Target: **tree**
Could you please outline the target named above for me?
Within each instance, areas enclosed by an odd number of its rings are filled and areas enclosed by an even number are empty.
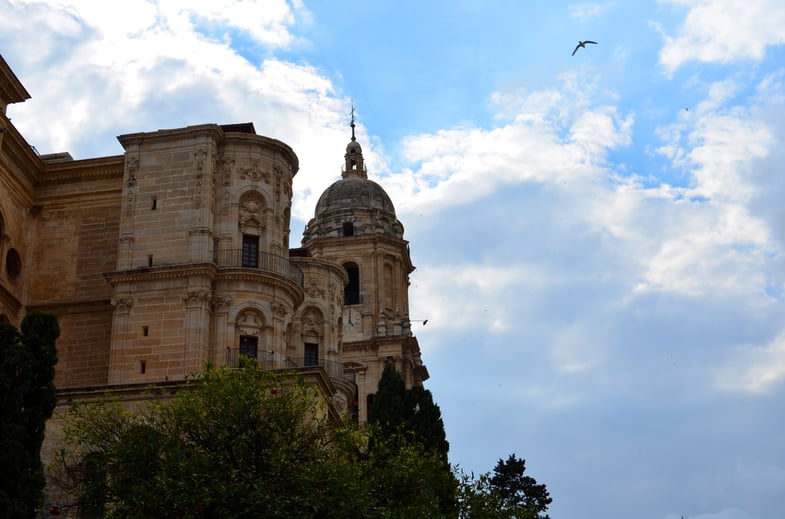
[[[435,403],[431,392],[421,386],[415,386],[408,390],[406,395],[407,409],[412,409],[412,413],[405,423],[406,428],[411,431],[420,443],[428,450],[434,450],[442,455],[446,462],[449,450],[449,444],[446,438],[446,433],[439,406]]]
[[[379,461],[377,468],[381,473],[389,472],[389,467],[397,463],[396,456],[405,456],[415,448],[420,450],[429,459],[434,456],[439,460],[423,478],[423,486],[436,494],[440,513],[444,516],[454,515],[456,511],[457,481],[448,462],[448,452],[449,448],[439,407],[433,401],[432,394],[419,385],[407,390],[402,376],[392,365],[388,365],[382,373],[371,409],[371,421],[378,428],[375,438],[381,440],[381,444],[372,443],[370,449]],[[410,486],[394,483],[388,483],[402,489]]]
[[[0,424],[0,510],[4,511],[7,517],[33,517],[42,502],[45,480],[40,455],[47,420],[52,415],[56,402],[56,394],[54,384],[54,368],[57,361],[55,342],[59,335],[59,326],[55,315],[33,312],[24,317],[20,333],[10,324],[0,324]]]
[[[379,381],[370,410],[370,421],[377,424],[382,434],[389,436],[397,434],[400,428],[412,415],[414,411],[414,405],[407,399],[405,383],[401,375],[393,366],[388,364],[385,368]]]
[[[78,499],[72,503],[58,503],[58,507],[78,506],[91,517],[264,517],[275,518],[306,517],[439,517],[437,496],[429,483],[442,460],[419,445],[392,444],[377,434],[376,428],[341,427],[330,423],[316,388],[290,374],[271,373],[249,363],[244,369],[212,368],[197,376],[169,400],[151,399],[149,405],[130,409],[117,400],[77,405],[70,409],[65,429],[67,446],[60,459],[61,475],[71,475]]]
[[[546,512],[552,501],[544,484],[538,484],[534,478],[525,475],[525,460],[516,458],[515,454],[511,454],[506,461],[499,459],[492,473],[486,473],[477,478],[464,474],[460,474],[459,516],[463,518],[480,519],[493,518],[526,519],[550,519]]]
[[[545,513],[552,500],[544,484],[538,484],[534,478],[524,475],[526,468],[524,459],[519,459],[512,453],[506,461],[499,459],[493,471],[490,483],[494,491],[500,496],[502,507],[509,510],[518,510],[533,513],[532,517],[540,519],[550,519]]]
[[[433,399],[432,393],[419,385],[413,387],[407,390],[401,374],[392,366],[388,364],[382,373],[371,409],[371,421],[378,424],[383,435],[396,436],[404,434],[410,434],[427,449],[439,452],[446,462],[449,448],[440,409]]]

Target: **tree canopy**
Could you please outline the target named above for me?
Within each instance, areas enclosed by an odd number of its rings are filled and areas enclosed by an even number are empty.
[[[378,421],[358,427],[350,419],[345,426],[329,422],[324,400],[315,387],[289,373],[269,372],[249,363],[242,369],[208,368],[173,395],[155,394],[144,403],[129,404],[110,398],[71,406],[65,422],[65,444],[59,459],[59,480],[73,500],[50,504],[62,510],[77,508],[84,517],[103,518],[153,517],[166,518],[246,517],[285,518],[367,517],[372,518],[493,518],[546,519],[541,514],[550,502],[545,486],[524,475],[525,463],[513,456],[477,479],[456,473],[446,460],[446,441],[439,411],[430,393],[421,388],[407,391],[390,371],[374,402]],[[399,406],[397,415],[376,404],[389,398]]]
[[[24,317],[21,327],[21,333],[13,326],[7,323],[0,324],[0,429],[0,510],[7,517],[21,518],[34,517],[41,503],[45,480],[40,454],[44,437],[46,421],[50,418],[56,403],[56,395],[53,380],[57,357],[55,342],[59,335],[59,326],[55,315],[33,312]]]
[[[442,455],[446,462],[449,449],[443,421],[439,407],[434,401],[431,392],[420,385],[415,386],[407,390],[402,376],[391,364],[383,370],[370,412],[371,421],[378,424],[382,433],[387,436],[403,434],[411,434],[415,440],[429,450],[434,450]]]
[[[499,459],[491,474],[487,473],[475,478],[462,474],[459,504],[460,517],[475,519],[548,519],[547,510],[552,501],[544,484],[538,484],[535,479],[525,474],[525,460],[517,458],[515,454],[511,454],[506,460]]]
[[[415,443],[391,445],[373,436],[376,428],[341,427],[330,423],[315,387],[289,375],[268,372],[249,363],[243,370],[213,368],[196,377],[169,400],[153,399],[145,406],[129,409],[116,399],[72,406],[67,419],[66,434],[67,447],[60,457],[61,476],[68,477],[78,499],[70,503],[57,503],[58,508],[78,507],[91,517],[159,517],[163,518],[230,517],[442,517],[433,488],[433,475],[442,465],[442,459]]]

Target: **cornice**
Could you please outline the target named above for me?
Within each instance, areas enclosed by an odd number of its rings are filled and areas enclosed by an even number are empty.
[[[198,264],[181,264],[168,266],[152,267],[141,267],[131,270],[110,272],[103,274],[104,278],[113,286],[122,283],[130,283],[144,281],[153,281],[170,279],[187,278],[193,276],[204,276],[209,278],[215,280],[218,270],[215,265],[208,263],[200,263]]]
[[[241,281],[256,282],[260,283],[291,292],[300,303],[304,298],[304,289],[296,282],[285,276],[266,271],[253,269],[235,268],[220,268],[215,281]]]
[[[141,132],[117,136],[118,140],[125,149],[135,145],[163,143],[178,141],[188,138],[197,138],[201,137],[214,139],[220,144],[243,142],[259,145],[275,150],[285,156],[292,168],[292,177],[299,171],[299,159],[291,147],[279,140],[264,136],[240,132],[226,132],[217,124],[211,123],[209,124],[195,125],[177,129],[166,129],[153,132]]]
[[[223,132],[217,124],[203,124],[174,129],[164,129],[153,132],[140,132],[118,136],[117,138],[121,145],[127,150],[130,146],[146,144],[150,144],[171,142],[188,138],[208,137],[215,139],[219,139],[223,136]]]
[[[2,56],[0,54],[0,97],[4,105],[14,103],[23,102],[31,97]]]
[[[112,156],[45,165],[38,179],[37,186],[58,185],[72,183],[95,181],[110,179],[122,180],[124,173],[124,155]]]
[[[312,267],[330,270],[334,274],[343,280],[344,284],[348,282],[348,275],[346,271],[342,266],[331,260],[321,258],[305,257],[289,257],[289,261],[294,265]]]
[[[35,186],[42,167],[42,162],[33,149],[10,121],[3,116],[3,122],[1,123],[6,125],[6,134],[2,140],[2,149],[3,153],[0,156],[8,161],[6,166],[11,172],[23,175],[27,183],[31,188]],[[21,179],[17,179],[21,183],[25,182]]]

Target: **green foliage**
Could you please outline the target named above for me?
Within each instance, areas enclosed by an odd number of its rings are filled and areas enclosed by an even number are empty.
[[[525,475],[525,461],[511,454],[506,461],[499,459],[492,473],[483,474],[477,478],[461,473],[460,476],[458,505],[459,509],[459,517],[475,519],[550,519],[546,512],[552,501],[544,484],[537,484],[535,479]]]
[[[525,460],[516,458],[515,454],[511,454],[506,461],[499,459],[493,471],[490,483],[498,497],[499,496],[503,509],[524,511],[539,519],[548,519],[548,515],[544,514],[552,500],[544,484],[537,484],[536,479],[525,475]]]
[[[414,406],[408,407],[405,383],[399,372],[392,365],[387,365],[382,374],[370,410],[370,420],[378,425],[382,434],[389,436],[396,434],[400,426],[412,416]]]
[[[264,517],[268,518],[317,517],[441,517],[434,489],[434,472],[443,465],[441,459],[415,443],[397,442],[393,445],[378,435],[378,430],[336,427],[327,420],[322,401],[312,385],[249,365],[244,370],[210,369],[193,380],[168,401],[152,399],[148,405],[129,409],[116,399],[72,407],[67,421],[66,440],[69,446],[61,455],[62,472],[76,477],[81,510],[94,517],[122,518],[131,517]]]
[[[428,450],[433,450],[441,454],[446,462],[449,449],[440,409],[434,402],[431,392],[418,385],[406,390],[403,378],[395,368],[389,365],[383,371],[371,409],[371,420],[378,425],[382,434],[387,437],[394,437],[409,433]]]
[[[21,518],[34,516],[42,501],[42,494],[45,483],[40,456],[40,452],[44,437],[46,420],[51,416],[56,402],[54,382],[54,367],[57,361],[55,342],[59,334],[59,327],[55,316],[34,311],[23,319],[20,333],[10,324],[0,324],[0,428],[0,510],[7,517]]]
[[[371,418],[378,431],[375,437],[381,440],[379,444],[375,442],[371,444],[371,453],[380,460],[378,464],[378,474],[384,474],[388,466],[406,461],[396,459],[396,456],[407,456],[413,449],[417,449],[430,460],[438,460],[423,477],[422,484],[437,497],[437,502],[433,503],[441,516],[453,516],[455,512],[457,482],[448,463],[448,452],[449,448],[439,407],[433,401],[432,394],[419,385],[407,390],[403,378],[395,368],[389,365],[383,371],[371,409]],[[393,481],[388,484],[401,491],[389,499],[401,499],[400,492],[413,496],[417,495],[417,490],[404,482]]]

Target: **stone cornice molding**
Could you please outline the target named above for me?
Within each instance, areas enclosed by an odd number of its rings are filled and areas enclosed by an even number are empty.
[[[0,99],[3,105],[21,102],[31,98],[31,97],[5,60],[0,54]]]
[[[319,258],[290,256],[289,259],[290,263],[299,267],[303,270],[304,274],[311,269],[321,269],[330,271],[331,274],[337,276],[344,284],[348,283],[348,275],[345,269],[334,261],[327,260]]]
[[[169,129],[152,132],[141,132],[117,136],[118,140],[126,150],[130,147],[153,143],[166,143],[191,138],[205,137],[214,139],[223,143],[243,143],[256,144],[273,150],[282,155],[284,160],[290,164],[292,169],[292,177],[299,171],[299,160],[292,148],[283,142],[266,136],[237,132],[225,132],[218,124],[204,124],[191,126],[179,129]]]
[[[103,274],[104,278],[113,286],[122,283],[130,283],[144,281],[152,281],[182,278],[188,278],[194,276],[203,276],[212,280],[216,279],[218,269],[212,264],[198,263],[200,264],[182,264],[169,266],[155,267],[141,267],[131,270],[111,272]]]
[[[223,136],[223,132],[217,124],[201,124],[178,129],[166,129],[153,132],[140,132],[118,136],[117,139],[126,150],[130,147],[136,145],[160,143],[166,143],[181,140],[185,138],[192,138],[205,137],[219,139]]]
[[[55,185],[112,179],[122,180],[124,172],[124,155],[113,156],[67,162],[44,166],[38,179],[37,186]],[[118,182],[118,189],[121,189],[121,182]]]
[[[304,298],[304,290],[298,283],[285,276],[269,272],[252,269],[236,268],[220,268],[215,279],[217,281],[243,281],[256,282],[271,286],[275,288],[285,290],[294,295],[297,301],[296,305],[298,306]]]

